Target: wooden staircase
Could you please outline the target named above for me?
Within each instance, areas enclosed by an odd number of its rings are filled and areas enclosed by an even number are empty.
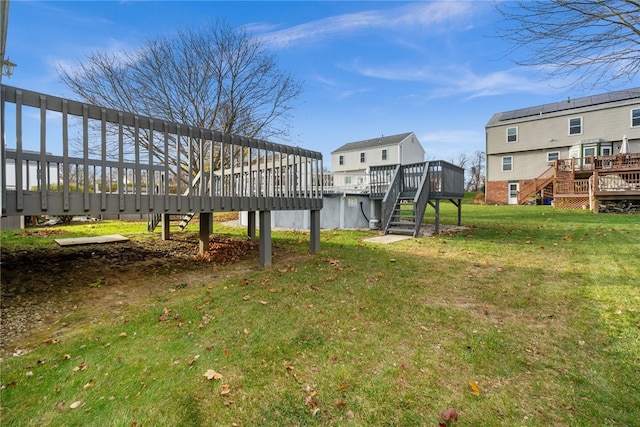
[[[536,178],[532,180],[526,181],[520,189],[518,196],[518,204],[525,204],[529,200],[531,195],[535,194],[543,190],[548,186],[556,181],[556,170],[555,166],[551,166],[546,170],[541,175]]]
[[[416,207],[414,202],[415,192],[403,193],[399,196],[394,209],[391,215],[390,221],[386,230],[386,234],[410,235],[415,236],[416,225],[418,221],[422,222],[422,218],[416,218]]]

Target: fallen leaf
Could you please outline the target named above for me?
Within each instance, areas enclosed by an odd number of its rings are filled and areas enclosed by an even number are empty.
[[[126,337],[127,337],[127,333],[125,332],[123,332],[118,335],[123,338]]]
[[[481,395],[480,394],[480,390],[478,386],[478,383],[474,381],[468,383],[471,390],[471,393],[477,396]]]
[[[458,415],[455,409],[451,408],[449,408],[441,413],[441,418],[445,420],[445,421],[449,421],[452,420],[457,422],[458,420]]]
[[[84,391],[85,390],[93,386],[94,385],[94,381],[93,379],[91,380],[83,386]]]
[[[250,331],[246,328],[245,329],[244,327],[243,332],[245,335],[249,335]]]
[[[82,403],[82,401],[76,401],[69,405],[70,410],[71,409],[75,409],[79,407]]]
[[[229,385],[225,384],[223,384],[220,389],[220,395],[226,395],[230,394],[231,391]]]
[[[346,414],[346,417],[349,419],[353,419],[355,415],[354,415],[353,411],[349,410]]]
[[[65,401],[63,400],[61,400],[57,402],[56,407],[59,410],[63,410],[64,408]]]
[[[223,378],[222,374],[219,373],[214,370],[210,369],[206,371],[204,375],[208,380],[220,380]]]

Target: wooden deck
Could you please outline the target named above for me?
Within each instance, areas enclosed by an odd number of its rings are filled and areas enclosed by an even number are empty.
[[[1,130],[2,134],[0,202],[3,216],[50,215],[162,214],[200,213],[200,224],[208,224],[212,211],[248,211],[252,216],[260,211],[261,266],[271,265],[269,213],[273,210],[309,210],[311,214],[311,252],[319,248],[319,211],[322,207],[323,170],[321,153],[290,146],[203,129],[2,85],[1,90]],[[199,234],[208,243],[207,225]],[[255,230],[249,230],[249,235],[255,235]]]
[[[556,160],[552,166],[537,178],[527,183],[521,191],[524,200],[532,193],[551,193],[556,207],[569,208],[584,208],[588,206],[595,212],[601,211],[601,205],[613,201],[640,200],[640,153],[631,153],[608,156],[562,159]]]

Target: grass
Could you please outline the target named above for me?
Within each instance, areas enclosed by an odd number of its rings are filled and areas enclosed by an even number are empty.
[[[555,210],[546,206],[499,207],[464,204],[463,223],[470,228],[461,233],[409,240],[383,246],[362,241],[376,233],[369,231],[322,231],[321,252],[308,256],[308,239],[301,232],[274,232],[274,268],[232,276],[219,275],[118,316],[111,316],[84,332],[2,362],[2,425],[51,425],[184,425],[301,426],[310,425],[437,426],[440,412],[451,407],[459,413],[458,425],[567,426],[635,426],[640,418],[640,218],[636,216]],[[453,205],[442,204],[442,223],[454,223],[456,215]],[[209,368],[223,375],[221,380],[207,380],[204,375]],[[28,244],[20,238],[14,243],[3,233],[3,246]],[[282,252],[297,254],[295,263],[277,257]],[[244,231],[220,226],[215,231],[230,234]],[[470,383],[478,383],[479,395],[473,394]]]

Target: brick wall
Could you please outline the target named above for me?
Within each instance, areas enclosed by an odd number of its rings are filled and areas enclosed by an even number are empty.
[[[490,181],[486,183],[485,195],[486,193],[486,204],[489,205],[500,204],[500,205],[508,203],[508,181]]]

